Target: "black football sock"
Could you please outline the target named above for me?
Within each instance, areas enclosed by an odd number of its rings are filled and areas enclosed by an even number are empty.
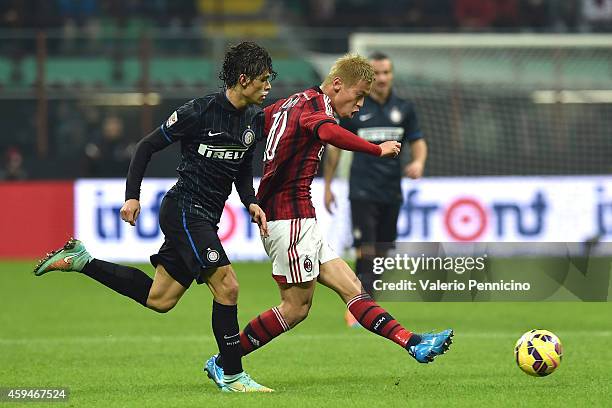
[[[375,279],[375,276],[373,272],[373,262],[372,258],[358,258],[356,261],[355,272],[362,285],[364,292],[369,294],[374,299],[373,283]]]
[[[414,346],[420,343],[422,339],[420,335],[416,334],[413,333],[413,334],[409,339],[407,344],[406,345],[407,350],[409,347]]]
[[[220,353],[220,358],[217,362],[223,367],[225,375],[233,375],[241,373],[243,370],[241,362],[241,357],[240,334],[237,316],[237,306],[233,305],[229,306],[220,304],[213,300],[212,315],[212,325],[213,331]]]
[[[96,259],[93,259],[85,266],[81,272],[99,282],[118,293],[128,297],[146,307],[146,303],[153,280],[144,272],[136,268],[112,263]]]

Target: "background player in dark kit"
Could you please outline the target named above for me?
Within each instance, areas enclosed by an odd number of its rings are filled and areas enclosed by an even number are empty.
[[[189,101],[172,113],[166,122],[140,141],[130,164],[126,185],[125,202],[121,210],[121,218],[134,226],[140,212],[140,186],[148,163],[154,153],[176,142],[181,142],[181,161],[177,169],[178,181],[167,193],[160,208],[159,223],[166,239],[158,253],[150,257],[155,270],[154,280],[138,269],[94,259],[80,241],[72,239],[64,247],[50,254],[38,264],[34,272],[37,276],[55,270],[80,272],[151,309],[163,314],[173,308],[194,280],[199,284],[206,282],[213,295],[212,320],[213,331],[226,368],[222,391],[272,391],[256,383],[242,370],[237,315],[238,281],[217,235],[218,224],[226,201],[234,183],[242,201],[263,235],[268,234],[265,215],[257,203],[253,186],[252,161],[255,144],[262,136],[264,121],[263,112],[255,106],[263,102],[271,87],[270,81],[275,75],[271,59],[266,50],[254,43],[245,42],[229,48],[226,53],[220,77],[226,87],[222,91]]]
[[[372,270],[372,258],[377,255],[373,244],[378,244],[379,249],[384,249],[384,245],[396,241],[399,210],[402,203],[401,182],[402,175],[415,179],[422,177],[427,155],[427,146],[420,129],[413,103],[399,97],[392,92],[393,78],[393,65],[388,56],[379,52],[371,54],[369,59],[375,71],[376,78],[370,94],[365,99],[363,108],[354,117],[341,119],[340,125],[373,143],[380,143],[391,139],[402,143],[402,148],[410,146],[411,160],[403,169],[399,158],[387,160],[377,160],[358,152],[354,153],[351,165],[349,183],[349,198],[351,206],[352,232],[357,259],[356,272],[366,291],[371,294],[374,277]],[[325,206],[331,213],[335,198],[331,188],[331,184],[340,156],[341,150],[331,146],[326,153],[325,166]]]

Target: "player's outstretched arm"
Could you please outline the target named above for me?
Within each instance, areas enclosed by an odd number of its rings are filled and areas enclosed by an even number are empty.
[[[341,149],[369,154],[375,156],[382,156],[382,151],[381,146],[369,142],[363,139],[335,123],[326,122],[319,126],[318,132],[318,136],[321,141],[328,143]]]

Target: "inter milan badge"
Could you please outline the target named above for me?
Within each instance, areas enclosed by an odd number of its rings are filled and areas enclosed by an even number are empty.
[[[304,269],[305,271],[309,273],[312,272],[313,266],[312,260],[307,256],[306,256],[303,263]]]
[[[253,131],[249,126],[243,133],[242,136],[242,141],[244,145],[249,146],[253,143],[255,139],[255,135]]]
[[[397,124],[401,122],[402,120],[402,114],[400,110],[396,107],[393,107],[389,115],[390,120],[394,123]]]
[[[209,262],[214,263],[218,261],[220,257],[219,252],[216,250],[208,248],[207,250],[206,257]]]

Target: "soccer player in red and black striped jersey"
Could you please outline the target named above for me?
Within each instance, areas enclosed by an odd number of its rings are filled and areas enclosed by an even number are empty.
[[[372,143],[380,143],[387,140],[396,140],[402,144],[402,151],[409,149],[411,161],[403,167],[401,159],[389,160],[379,160],[363,154],[355,153],[351,161],[349,183],[349,197],[353,240],[356,256],[355,271],[366,292],[374,296],[373,283],[377,278],[373,271],[373,258],[387,256],[387,250],[393,247],[397,237],[397,226],[402,200],[401,184],[402,174],[416,180],[422,176],[427,156],[427,144],[422,133],[413,102],[399,97],[393,90],[393,64],[388,56],[380,52],[375,52],[368,57],[375,71],[375,82],[358,115],[340,121],[340,125]],[[326,150],[325,161],[325,207],[331,214],[335,199],[331,186],[335,171],[340,159],[341,149],[331,148]],[[356,322],[353,316],[347,310],[345,317],[348,326],[353,326]]]
[[[260,205],[266,214],[268,222],[268,235],[262,238],[265,250],[272,260],[274,277],[280,289],[282,302],[249,322],[241,334],[240,341],[244,356],[259,348],[284,332],[294,327],[307,317],[317,281],[335,291],[363,327],[398,344],[420,362],[426,363],[447,350],[453,334],[452,330],[419,335],[407,330],[363,291],[362,285],[347,263],[337,256],[325,241],[317,225],[315,210],[311,202],[310,185],[316,173],[326,144],[330,144],[342,149],[378,156],[383,160],[396,157],[401,145],[396,141],[389,141],[376,145],[363,139],[339,126],[334,117],[334,113],[341,118],[352,117],[361,108],[374,80],[374,71],[368,60],[360,56],[349,54],[337,60],[321,86],[308,89],[284,99],[265,109],[265,128],[267,140],[264,156],[264,173],[257,195]]]

